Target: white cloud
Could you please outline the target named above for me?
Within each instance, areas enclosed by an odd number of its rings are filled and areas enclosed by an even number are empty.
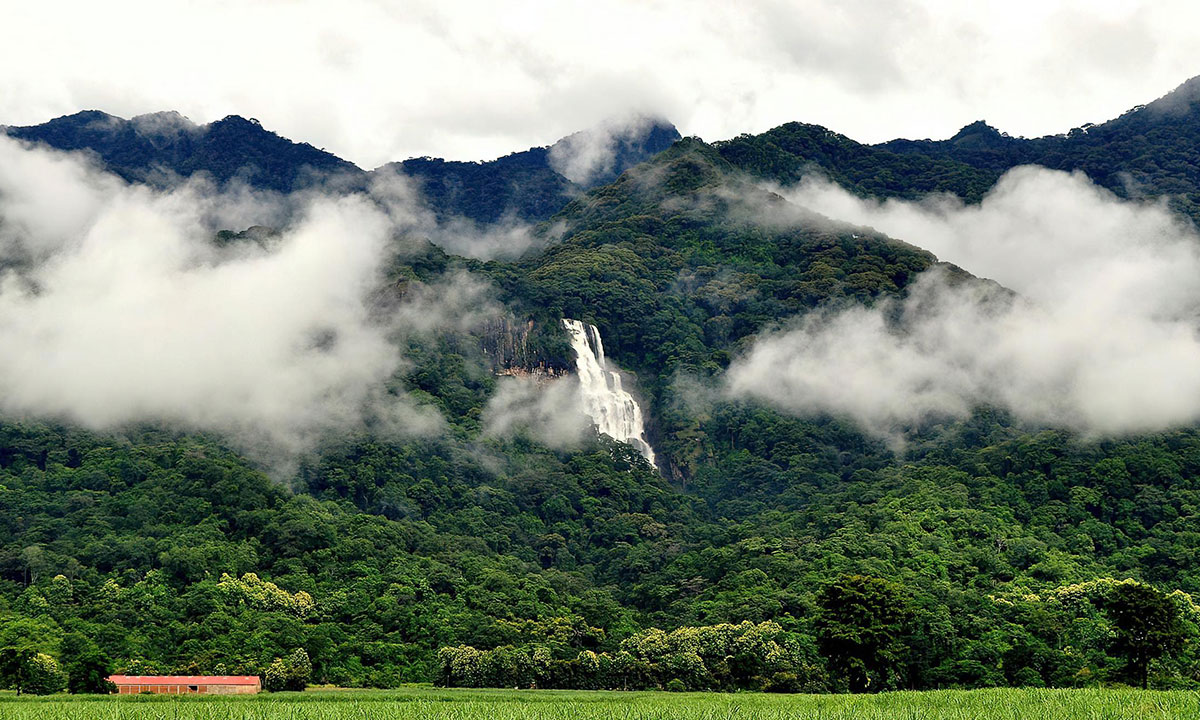
[[[1035,168],[1019,168],[1008,173],[978,207],[940,196],[920,203],[863,201],[826,182],[808,182],[789,192],[790,199],[831,216],[866,225],[923,246],[978,275],[997,280],[1020,294],[1011,297],[994,285],[954,283],[944,271],[931,271],[919,279],[903,302],[810,316],[795,326],[762,338],[731,367],[727,379],[729,393],[755,397],[797,413],[829,412],[851,416],[873,431],[889,435],[928,418],[960,417],[983,403],[1010,409],[1021,420],[1106,435],[1162,429],[1200,420],[1200,237],[1164,207],[1120,200],[1081,176]]]
[[[611,175],[619,152],[627,148],[631,141],[636,142],[650,127],[654,120],[644,116],[622,119],[609,119],[592,128],[571,134],[552,146],[549,153],[549,163],[554,170],[575,183],[585,185]]]
[[[566,449],[578,447],[589,434],[594,437],[595,432],[592,421],[582,410],[583,405],[577,378],[573,375],[553,379],[522,376],[501,378],[483,413],[484,434],[496,437],[508,437],[523,434],[551,448]]]
[[[411,237],[421,237],[437,245],[450,254],[477,259],[514,259],[557,234],[558,230],[551,228],[547,237],[538,236],[530,224],[509,216],[483,226],[471,219],[459,216],[447,218],[440,222],[421,196],[419,181],[398,172],[381,171],[372,176],[369,194],[388,213],[396,227]]]
[[[387,395],[385,383],[403,363],[394,335],[453,327],[493,311],[484,285],[463,275],[418,287],[383,315],[376,303],[384,262],[395,253],[393,219],[366,196],[293,198],[294,207],[277,208],[275,196],[206,193],[212,188],[193,183],[168,193],[124,184],[83,164],[78,157],[27,148],[0,138],[0,397],[0,413],[65,419],[103,430],[134,422],[155,421],[226,433],[239,447],[292,454],[324,435],[372,425],[385,431],[423,433],[438,429],[442,418],[401,395]],[[279,235],[266,242],[237,241],[223,246],[212,242],[213,223],[265,215],[289,218]]]
[[[820,123],[868,142],[898,137],[945,137],[980,116],[1012,134],[1039,135],[1113,117],[1200,72],[1200,47],[1193,40],[1200,7],[1186,1],[1050,0],[1043,2],[963,3],[946,0],[852,0],[720,2],[461,2],[348,0],[333,7],[315,0],[281,3],[272,0],[179,4],[126,0],[102,4],[81,1],[55,4],[23,3],[5,7],[0,40],[0,123],[29,124],[90,107],[126,116],[173,108],[202,123],[233,113],[259,118],[268,128],[330,150],[367,167],[420,154],[479,160],[550,142],[613,115],[662,114],[685,132],[715,140],[796,120]]]

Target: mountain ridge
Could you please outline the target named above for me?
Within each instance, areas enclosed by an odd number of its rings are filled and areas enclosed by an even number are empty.
[[[308,143],[292,141],[264,128],[256,119],[233,115],[199,126],[174,110],[145,114],[126,119],[97,110],[86,110],[37,125],[0,127],[8,136],[65,151],[85,151],[97,158],[100,165],[128,181],[167,186],[201,173],[221,183],[239,180],[252,186],[285,193],[315,187],[350,191],[364,189],[373,178],[399,174],[419,181],[430,205],[440,219],[463,217],[487,225],[508,218],[529,222],[545,220],[575,196],[620,174],[665,148],[681,136],[672,124],[658,119],[639,118],[569,135],[550,145],[516,152],[490,161],[466,162],[424,157],[389,163],[368,171]],[[572,143],[579,146],[580,155],[597,149],[608,157],[590,176],[568,179]]]
[[[625,129],[611,124],[569,135],[552,144],[519,151],[488,161],[453,161],[430,157],[409,158],[366,171],[330,153],[280,136],[237,114],[200,126],[172,111],[140,115],[127,120],[94,109],[56,118],[40,125],[0,128],[10,136],[64,150],[91,150],[107,167],[129,181],[159,183],[205,171],[221,183],[235,178],[281,192],[322,185],[359,190],[373,177],[400,174],[418,181],[438,219],[463,217],[484,225],[506,221],[539,222],[548,219],[580,193],[608,182],[682,138],[675,126],[654,118],[632,118]],[[913,199],[932,192],[950,192],[977,203],[1005,171],[1022,164],[1038,164],[1052,169],[1084,171],[1092,180],[1122,197],[1169,197],[1173,207],[1197,221],[1200,217],[1200,76],[1159,98],[1105,122],[1087,124],[1059,134],[1032,138],[1011,136],[979,119],[944,140],[897,139],[866,145],[822,126],[793,121],[755,135],[746,134],[712,143],[728,161],[749,174],[787,185],[816,170],[859,194]],[[564,164],[555,162],[556,153],[583,137],[602,137],[608,132],[612,162],[581,182],[566,177]],[[1121,158],[1107,157],[1103,148],[1122,147]]]

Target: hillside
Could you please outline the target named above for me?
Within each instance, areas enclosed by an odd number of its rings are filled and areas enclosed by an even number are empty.
[[[387,164],[369,173],[332,154],[303,143],[295,143],[266,129],[256,120],[233,115],[207,125],[196,125],[176,112],[161,112],[125,119],[98,111],[85,111],[33,126],[0,128],[11,137],[65,151],[81,151],[94,156],[102,167],[126,180],[166,187],[199,173],[221,184],[235,180],[254,187],[286,193],[313,187],[336,192],[362,191],[373,176],[386,178],[396,174],[416,180],[428,205],[442,222],[461,217],[484,225],[510,221],[537,222],[548,219],[571,199],[590,188],[605,183],[670,146],[680,135],[673,126],[660,120],[635,119],[623,126],[602,126],[567,137],[549,146],[533,148],[486,162],[458,162],[426,157]]]
[[[655,153],[672,131],[657,126],[641,149],[602,169],[590,190],[552,169],[552,147],[478,164],[409,161],[399,169],[423,177],[433,210],[490,223],[516,207],[519,218],[540,219],[545,246],[511,262],[458,258],[426,243],[392,252],[369,311],[401,328],[406,301],[469,275],[483,287],[492,315],[455,310],[422,330],[387,335],[403,358],[381,392],[408,412],[435,412],[441,424],[419,436],[394,433],[380,419],[314,445],[283,470],[233,450],[237,439],[150,423],[98,433],[50,420],[9,418],[0,427],[0,648],[34,649],[71,662],[84,644],[129,673],[256,673],[301,649],[311,658],[314,682],[387,687],[405,682],[582,687],[658,687],[835,691],[994,686],[1080,686],[1121,681],[1193,688],[1200,681],[1195,594],[1200,592],[1200,432],[1194,425],[1106,438],[1030,422],[986,404],[912,425],[897,441],[832,411],[796,413],[733,391],[724,378],[763,339],[825,313],[878,311],[886,337],[904,337],[919,320],[922,283],[931,277],[970,298],[981,316],[1004,312],[1021,298],[923,250],[919,236],[899,239],[799,207],[760,185],[794,183],[814,165],[860,193],[910,198],[947,190],[977,201],[1024,149],[1063,144],[1101,182],[1168,154],[1170,139],[1187,137],[1193,105],[1160,102],[1084,135],[1110,140],[1019,140],[976,125],[945,144],[863,146],[818,127],[795,124],[717,144],[687,137]],[[524,378],[535,388],[573,366],[561,319],[593,323],[643,406],[660,466],[652,468],[633,447],[593,433],[562,444],[532,423],[505,434],[492,431],[493,402]],[[226,155],[183,151],[190,125],[156,146],[131,122],[74,116],[60,137],[41,125],[39,142],[89,148],[134,180],[163,157],[198,172],[280,152],[254,164],[291,189],[320,150],[265,140],[254,122],[227,120],[220,130],[248,139]],[[1170,641],[1152,658],[1125,643],[1138,616],[1158,622]],[[269,232],[220,234],[215,246],[237,250],[270,252]],[[1173,181],[1197,194],[1185,160],[1146,181],[1165,194]],[[304,336],[319,351],[340,341],[333,330]],[[1146,145],[1134,155],[1120,149],[1136,126]],[[485,191],[510,181],[517,189],[484,203]]]
[[[550,146],[529,149],[486,162],[458,162],[432,158],[416,158],[383,166],[374,172],[378,175],[397,173],[418,180],[431,209],[443,220],[461,216],[484,224],[508,221],[539,222],[550,218],[568,202],[589,188],[610,182],[627,170],[671,146],[680,136],[674,126],[661,121],[643,121],[616,130],[600,128],[568,136]]]
[[[138,116],[128,120],[98,111],[86,111],[54,119],[41,125],[5,128],[9,136],[63,150],[93,152],[103,167],[129,181],[168,185],[177,178],[187,178],[201,172],[221,183],[236,179],[256,187],[286,192],[343,178],[352,183],[363,173],[352,164],[305,143],[295,143],[265,129],[255,120],[233,115],[200,127],[177,113],[165,112]]]
[[[1063,134],[1030,139],[1009,136],[981,121],[970,124],[947,140],[898,140],[866,146],[819,126],[790,123],[757,136],[746,135],[717,144],[724,158],[751,174],[785,184],[794,183],[811,170],[818,169],[831,179],[862,194],[886,197],[915,198],[930,192],[949,192],[976,203],[1004,172],[1016,166],[1031,164],[1058,170],[1081,170],[1096,183],[1124,197],[1167,197],[1176,209],[1196,220],[1200,219],[1200,153],[1200,78],[1194,78],[1160,99],[1134,108],[1114,120],[1081,126]]]

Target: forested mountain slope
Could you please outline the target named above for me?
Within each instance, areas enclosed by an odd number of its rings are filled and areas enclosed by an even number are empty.
[[[894,308],[931,269],[949,285],[975,289],[985,310],[1015,302],[1013,293],[938,260],[914,238],[900,239],[813,213],[763,188],[759,181],[793,182],[813,163],[860,192],[910,197],[946,189],[977,200],[1003,169],[966,152],[862,147],[820,129],[797,125],[713,145],[690,137],[566,203],[539,230],[546,244],[513,262],[468,260],[416,242],[390,259],[372,310],[383,316],[447,278],[468,276],[486,286],[496,314],[393,338],[404,358],[386,388],[444,422],[422,436],[400,436],[370,424],[312,447],[283,471],[234,452],[232,439],[148,424],[106,434],[33,419],[5,419],[0,432],[0,648],[34,649],[76,664],[84,646],[126,672],[258,673],[301,649],[311,658],[315,682],[381,686],[433,680],[459,684],[814,690],[1138,683],[1191,686],[1200,681],[1194,594],[1200,592],[1200,435],[1194,427],[1105,439],[1024,422],[993,406],[916,424],[897,443],[832,412],[788,413],[729,391],[722,379],[734,362],[781,325],[842,308]],[[573,365],[561,319],[595,323],[611,359],[633,373],[660,462],[654,469],[630,446],[593,434],[576,443],[557,443],[531,429],[495,433],[493,409],[516,377],[552,378]],[[1130,617],[1155,623],[1156,646],[1138,645]],[[904,334],[909,317],[887,314],[887,333]]]
[[[418,180],[428,204],[441,219],[463,217],[484,224],[508,221],[538,222],[550,218],[572,199],[591,187],[610,182],[626,170],[670,147],[681,136],[673,126],[662,121],[640,119],[626,128],[600,128],[566,137],[547,147],[534,148],[485,162],[458,162],[432,158],[416,158],[383,166],[374,174],[398,173]]]
[[[898,140],[866,146],[820,126],[790,123],[757,136],[745,135],[717,144],[724,158],[746,172],[786,184],[796,182],[806,173],[817,170],[854,191],[875,196],[914,198],[930,192],[950,192],[970,202],[978,201],[1005,171],[1019,165],[1034,164],[1057,170],[1080,170],[1100,185],[1124,197],[1165,197],[1194,220],[1200,218],[1200,150],[1200,78],[1194,78],[1162,98],[1132,109],[1115,120],[1078,127],[1065,134],[1030,139],[1010,136],[980,121],[967,125],[949,140]]]
[[[547,219],[584,190],[605,183],[670,146],[681,135],[666,121],[636,118],[623,125],[606,125],[566,137],[549,146],[533,148],[486,162],[459,162],[427,157],[387,164],[369,173],[324,150],[291,141],[263,128],[257,120],[233,115],[207,125],[197,125],[175,112],[154,113],[126,119],[95,110],[57,118],[36,126],[0,128],[11,137],[65,151],[82,151],[93,155],[103,167],[126,180],[167,186],[200,173],[221,184],[235,180],[256,188],[285,192],[314,187],[341,192],[362,191],[373,176],[385,179],[398,175],[416,180],[428,206],[441,221],[462,218],[485,224],[507,221],[538,222]]]
[[[138,116],[128,120],[98,111],[85,111],[55,119],[41,125],[5,128],[9,136],[63,150],[79,150],[93,152],[105,168],[129,181],[167,184],[202,172],[221,183],[236,179],[257,187],[285,192],[336,180],[353,183],[363,172],[350,163],[305,143],[294,143],[264,128],[255,120],[233,115],[203,126],[196,125],[177,113],[165,112]]]

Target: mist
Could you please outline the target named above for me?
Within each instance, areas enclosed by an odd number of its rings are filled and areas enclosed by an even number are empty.
[[[636,143],[650,128],[656,122],[646,115],[608,119],[589,130],[575,133],[563,138],[550,147],[548,161],[554,170],[576,184],[587,187],[599,182],[608,182],[615,178],[614,170],[619,154],[632,152]]]
[[[424,198],[419,181],[399,172],[381,170],[373,174],[369,189],[369,196],[386,211],[397,228],[409,237],[422,237],[450,254],[481,260],[514,259],[555,237],[559,231],[552,227],[545,236],[534,233],[534,226],[513,217],[505,217],[494,223],[483,225],[471,219],[459,216],[439,220]]]
[[[868,226],[933,251],[938,257],[1017,292],[1013,295],[991,282],[957,280],[944,267],[928,271],[910,287],[907,297],[864,307],[813,313],[759,339],[746,354],[733,363],[726,378],[726,391],[735,397],[753,397],[796,414],[829,413],[852,417],[871,432],[894,437],[924,420],[962,417],[983,404],[1007,409],[1025,423],[1070,429],[1096,437],[1166,429],[1200,420],[1200,240],[1193,226],[1161,204],[1122,200],[1082,176],[1026,166],[1009,171],[979,205],[969,206],[952,197],[936,196],[921,202],[864,200],[824,180],[813,179],[781,192],[792,202],[837,219]]]
[[[298,453],[331,434],[368,428],[383,434],[425,434],[439,431],[445,422],[437,412],[387,388],[387,380],[406,366],[395,339],[405,334],[459,328],[497,311],[486,284],[464,273],[417,285],[382,308],[379,303],[386,263],[407,250],[398,236],[406,216],[420,211],[364,195],[299,195],[285,198],[235,187],[217,191],[200,180],[166,192],[126,183],[91,166],[83,156],[26,147],[0,137],[0,412],[7,416],[55,419],[102,431],[147,422],[221,433],[235,446],[264,459]],[[214,229],[264,222],[279,223],[267,238],[214,243]]]
[[[586,438],[595,436],[593,421],[584,413],[578,378],[572,374],[557,378],[544,378],[517,376],[500,378],[495,391],[484,410],[482,417],[485,436],[504,438],[523,435],[551,448],[564,450],[578,448]]]

